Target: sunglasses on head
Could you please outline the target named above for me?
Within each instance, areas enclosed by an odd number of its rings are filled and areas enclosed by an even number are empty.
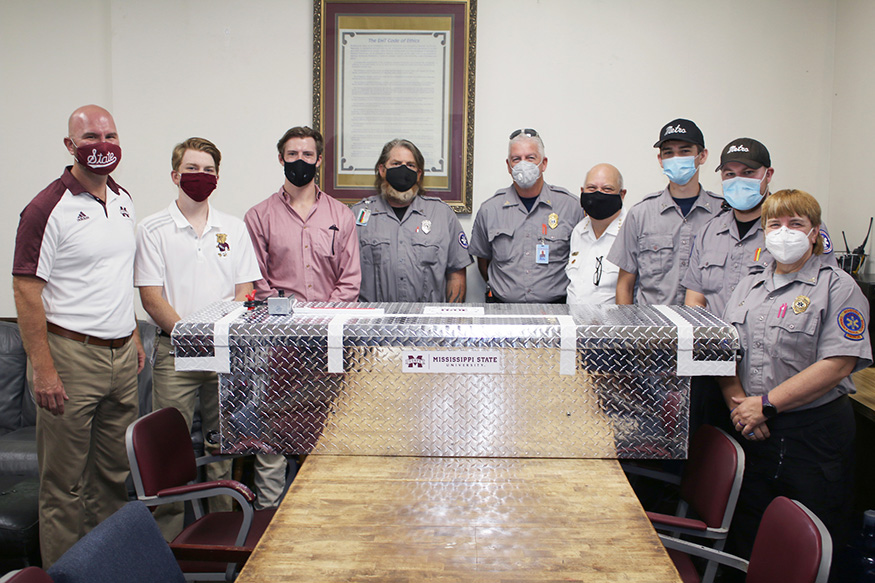
[[[529,137],[538,137],[538,133],[535,129],[529,128],[523,129],[518,129],[511,133],[509,139],[513,139],[521,134],[523,134]]]

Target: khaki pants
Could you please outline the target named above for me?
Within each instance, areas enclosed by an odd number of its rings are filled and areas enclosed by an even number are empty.
[[[182,412],[190,432],[196,403],[199,399],[203,434],[205,438],[210,431],[217,431],[219,427],[218,378],[217,373],[205,371],[176,371],[171,340],[163,335],[157,338],[157,353],[153,371],[153,411],[172,406]],[[182,531],[184,518],[184,503],[178,502],[159,506],[155,510],[154,515],[161,531],[167,541],[171,541]],[[205,466],[206,480],[231,479],[232,460],[221,461]],[[209,511],[230,511],[232,506],[232,498],[225,496],[209,499]]]
[[[125,446],[125,431],[129,424],[136,420],[138,411],[137,384],[137,351],[133,340],[116,349],[85,344],[49,333],[48,342],[55,366],[68,397],[63,415],[54,416],[43,408],[37,408],[37,444],[40,478],[39,505],[39,532],[43,567],[47,568],[84,535],[126,503],[128,498],[125,482],[129,469]],[[28,379],[32,388],[33,370],[28,363]]]

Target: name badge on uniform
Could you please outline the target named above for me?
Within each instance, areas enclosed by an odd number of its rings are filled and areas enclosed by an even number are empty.
[[[432,224],[430,220],[428,219],[423,219],[421,225],[422,232],[426,234],[429,234]]]
[[[371,215],[371,209],[365,208],[360,210],[356,218],[356,225],[365,226],[368,222]]]
[[[549,244],[536,244],[536,264],[549,264]]]

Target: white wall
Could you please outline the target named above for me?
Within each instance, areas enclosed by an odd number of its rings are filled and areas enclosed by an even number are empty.
[[[722,146],[734,137],[751,136],[768,144],[776,168],[775,187],[797,186],[815,194],[826,209],[832,232],[865,230],[861,216],[873,214],[871,196],[864,214],[849,209],[863,168],[869,138],[861,131],[863,107],[875,88],[868,74],[874,42],[866,33],[875,23],[875,8],[866,0],[738,0],[730,4],[677,0],[479,0],[475,129],[474,208],[510,180],[504,165],[507,135],[518,127],[536,127],[545,139],[549,161],[547,180],[577,192],[587,169],[597,162],[612,162],[624,173],[631,203],[664,186],[652,145],[662,124],[676,117],[690,117],[701,126],[712,155],[701,180],[708,189],[720,191],[714,168]],[[0,2],[0,130],[0,190],[5,211],[0,219],[0,316],[14,316],[10,270],[18,212],[70,162],[62,144],[68,113],[85,102],[101,103],[114,113],[124,149],[123,162],[114,176],[134,194],[140,218],[167,205],[176,193],[169,179],[169,155],[174,143],[195,134],[214,140],[224,154],[215,205],[239,216],[278,187],[283,175],[275,156],[275,141],[288,126],[311,122],[312,8],[311,0],[158,0],[136,3],[119,0]],[[473,267],[468,273],[470,301],[479,301],[483,283]],[[469,232],[473,217],[463,217],[463,225]],[[843,153],[831,157],[831,144]]]
[[[836,225],[834,240],[837,248],[844,249],[840,231],[845,230],[851,250],[861,244],[865,236],[869,217],[875,216],[875,186],[867,172],[872,168],[875,148],[875,78],[872,74],[872,65],[875,61],[875,38],[872,34],[872,27],[875,22],[875,4],[870,0],[842,0],[838,3],[836,40],[835,47],[835,90],[833,100],[829,210],[830,224]],[[864,270],[869,274],[875,273],[875,264],[868,259]],[[872,253],[874,235],[869,238],[867,253]]]

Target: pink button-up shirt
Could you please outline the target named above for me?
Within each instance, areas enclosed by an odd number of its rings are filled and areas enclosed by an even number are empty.
[[[282,188],[249,210],[244,219],[250,234],[264,279],[255,283],[256,299],[263,299],[276,293],[280,289],[302,301],[357,301],[361,282],[361,272],[358,241],[353,214],[349,208],[317,188],[317,199],[306,218],[301,218],[287,201]]]

